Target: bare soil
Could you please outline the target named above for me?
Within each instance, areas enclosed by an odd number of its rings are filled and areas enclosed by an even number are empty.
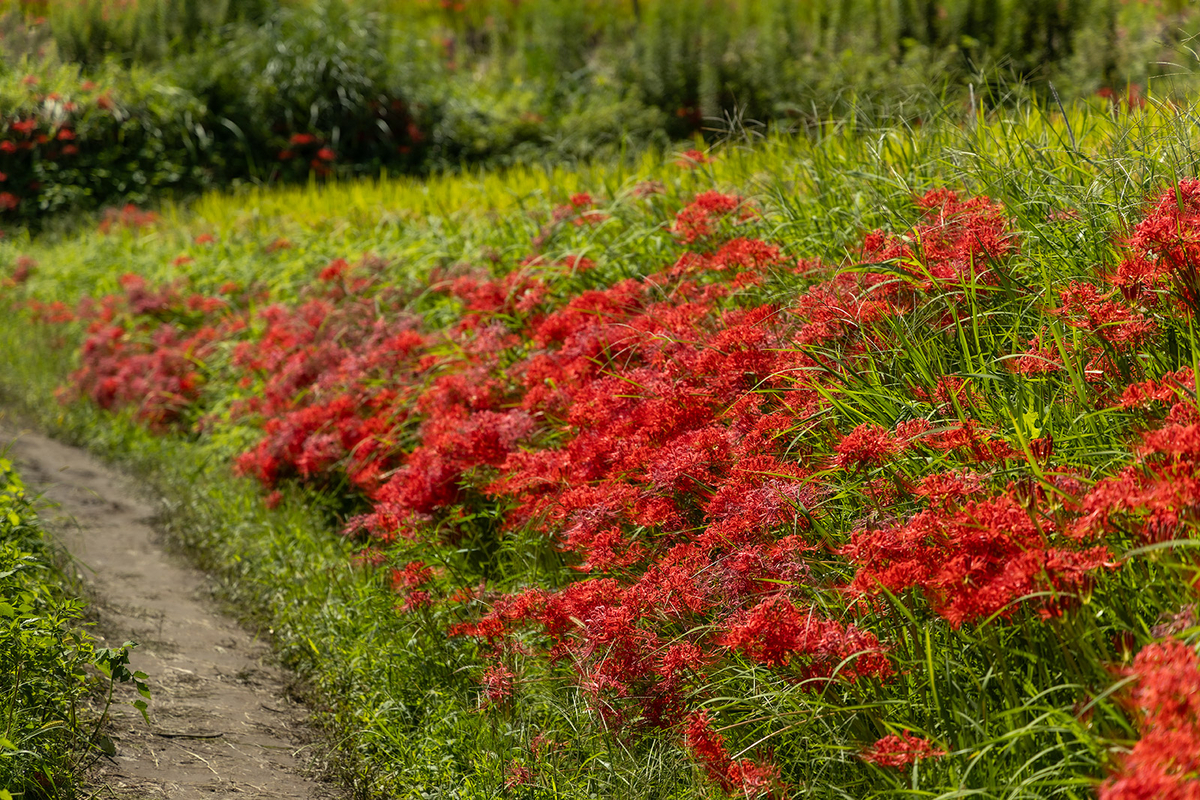
[[[306,710],[287,697],[285,676],[271,664],[269,647],[217,610],[203,574],[167,552],[151,523],[157,509],[140,495],[129,478],[82,451],[28,431],[20,431],[10,452],[27,486],[58,506],[42,512],[44,521],[78,563],[99,619],[96,635],[109,647],[131,639],[139,644],[131,654],[131,668],[148,673],[151,690],[150,726],[129,702],[138,698],[132,686],[121,689],[112,708],[109,735],[116,745],[116,756],[100,760],[94,781],[109,788],[101,796],[184,800],[232,797],[316,799],[341,797],[331,786],[313,778],[308,744],[314,737],[305,725]],[[11,428],[2,439],[15,438]]]

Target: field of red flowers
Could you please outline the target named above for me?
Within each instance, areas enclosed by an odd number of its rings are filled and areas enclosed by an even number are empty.
[[[552,798],[610,749],[668,748],[713,796],[927,796],[1200,798],[1200,668],[1193,540],[1200,498],[1196,315],[1200,310],[1200,180],[1160,183],[1125,229],[1110,229],[1098,260],[1079,245],[1091,223],[1070,207],[1042,207],[1037,230],[1022,227],[1031,210],[948,185],[909,194],[896,214],[908,224],[853,232],[837,257],[807,246],[795,220],[782,226],[772,200],[710,186],[677,198],[653,180],[524,212],[533,234],[513,248],[405,270],[381,255],[323,258],[286,291],[255,279],[214,283],[185,268],[223,245],[213,234],[194,235],[172,281],[122,274],[118,290],[63,303],[30,291],[25,302],[41,329],[79,344],[76,364],[59,397],[131,417],[158,436],[236,443],[229,468],[258,482],[267,508],[318,495],[353,548],[356,568],[378,577],[393,616],[451,647],[474,723],[510,731],[493,793]],[[107,217],[108,236],[149,237],[163,221],[132,209]],[[571,736],[584,719],[603,733],[604,747],[582,750]],[[278,237],[261,247],[261,270],[294,245]],[[39,269],[29,258],[9,271],[14,287]],[[702,168],[698,152],[669,169]]]

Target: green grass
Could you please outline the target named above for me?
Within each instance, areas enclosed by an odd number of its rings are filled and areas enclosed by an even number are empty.
[[[79,598],[62,567],[64,560],[40,525],[36,509],[40,500],[26,489],[9,459],[0,455],[0,797],[58,800],[81,796],[81,779],[90,765],[112,746],[102,728],[109,708],[104,702],[105,674],[114,681],[135,679],[126,667],[130,642],[117,649],[98,648],[86,630],[87,603]],[[101,710],[90,701],[99,695]]]
[[[827,424],[895,420],[907,379],[969,374],[981,388],[980,413],[1022,445],[1049,430],[1065,463],[1098,478],[1131,459],[1130,442],[1142,419],[1095,412],[1095,395],[1076,370],[1061,380],[1021,378],[1007,369],[1007,357],[1044,326],[1063,342],[1078,334],[1047,313],[1058,289],[1074,278],[1095,280],[1118,261],[1118,237],[1140,219],[1149,197],[1198,170],[1200,138],[1189,107],[1154,103],[1142,113],[1115,115],[1105,103],[1071,105],[1065,117],[1032,104],[958,123],[934,119],[912,128],[867,129],[831,120],[808,137],[729,141],[710,165],[691,171],[650,155],[639,162],[536,169],[209,194],[189,205],[164,207],[159,225],[104,235],[88,230],[0,242],[0,272],[24,253],[38,262],[30,280],[12,296],[71,303],[117,290],[122,272],[211,291],[227,280],[264,289],[262,303],[295,301],[329,259],[371,252],[386,258],[389,282],[407,291],[432,328],[456,312],[420,291],[433,270],[492,263],[503,273],[528,254],[551,209],[577,191],[590,191],[610,218],[601,225],[557,228],[542,244],[547,259],[578,253],[596,259],[598,283],[657,272],[678,256],[661,230],[685,199],[713,186],[749,195],[763,212],[751,228],[796,256],[852,268],[861,234],[875,228],[906,231],[917,217],[912,198],[931,188],[946,187],[999,200],[1024,238],[1011,266],[1014,284],[987,298],[970,293],[893,324],[900,346],[871,353],[872,363],[836,395]],[[500,714],[480,712],[477,682],[482,663],[468,639],[444,637],[442,613],[398,614],[383,571],[355,565],[353,544],[336,534],[347,501],[338,492],[289,487],[280,509],[266,510],[257,485],[230,476],[229,459],[253,440],[254,432],[227,422],[162,438],[83,403],[55,406],[46,401],[70,371],[79,330],[38,328],[17,312],[0,319],[3,395],[59,434],[136,467],[171,498],[170,530],[222,583],[224,594],[271,632],[282,659],[304,679],[345,778],[366,795],[409,797],[689,797],[715,793],[670,736],[612,737],[578,694],[557,685],[563,675],[530,661],[531,685],[518,704]],[[886,691],[818,697],[747,661],[727,665],[707,706],[731,722],[726,734],[748,748],[764,743],[788,766],[789,783],[819,797],[1086,798],[1136,730],[1109,692],[1114,688],[1112,633],[1130,629],[1145,643],[1157,618],[1189,602],[1192,562],[1186,554],[1156,551],[1102,580],[1078,612],[1044,624],[1031,613],[1008,623],[955,630],[926,614],[915,597],[894,598],[873,620],[890,631],[899,675]],[[901,773],[863,768],[852,745],[901,727],[928,732],[952,757]],[[570,743],[570,751],[532,787],[505,789],[508,761],[524,756],[531,735],[547,727]],[[866,505],[860,480],[835,486],[825,511],[830,537],[843,536]],[[1137,366],[1157,373],[1189,361],[1194,350],[1184,328],[1176,351],[1143,353]],[[205,403],[220,414],[235,393],[216,362]],[[761,292],[785,303],[805,291],[807,278],[784,276]],[[648,179],[662,181],[663,194],[639,206],[633,189]],[[942,311],[960,311],[951,337],[928,333]],[[515,539],[505,544],[516,564],[546,544]],[[267,252],[283,236],[292,246]]]

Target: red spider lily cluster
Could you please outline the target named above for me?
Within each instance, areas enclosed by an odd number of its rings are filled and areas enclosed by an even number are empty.
[[[435,329],[403,310],[411,297],[382,279],[388,264],[374,257],[324,264],[302,298],[251,310],[231,297],[189,295],[182,285],[152,289],[129,277],[123,292],[78,310],[90,327],[74,389],[106,408],[131,408],[152,426],[221,424],[202,415],[202,390],[220,350],[233,420],[262,432],[236,466],[274,490],[284,479],[348,487],[370,506],[347,521],[346,532],[391,553],[461,552],[466,542],[527,532],[546,538],[577,575],[566,583],[458,587],[411,554],[390,573],[404,614],[439,606],[463,615],[449,633],[477,640],[491,661],[481,679],[487,704],[504,705],[522,686],[511,655],[534,655],[573,674],[580,691],[614,730],[676,730],[715,785],[754,796],[782,790],[781,772],[766,752],[734,758],[703,704],[714,674],[731,666],[767,671],[807,691],[826,693],[889,685],[898,672],[887,638],[871,628],[887,596],[913,599],[955,628],[1017,616],[1046,619],[1070,612],[1102,573],[1118,567],[1119,544],[1178,539],[1200,510],[1200,430],[1191,371],[1148,377],[1120,354],[1160,336],[1163,310],[1190,308],[1200,241],[1200,182],[1186,182],[1155,206],[1126,242],[1127,258],[1102,283],[1072,282],[1045,311],[1047,330],[1007,362],[1029,380],[1047,380],[1078,364],[1102,404],[1152,419],[1129,467],[1094,482],[1054,462],[1054,443],[979,414],[987,388],[965,373],[906,382],[903,407],[891,415],[846,413],[855,383],[877,352],[896,345],[894,323],[936,307],[936,324],[950,333],[963,324],[962,297],[987,297],[1008,281],[1021,244],[1000,204],[939,189],[917,199],[918,223],[905,233],[866,233],[856,268],[842,271],[786,254],[784,246],[752,237],[755,205],[741,196],[713,191],[698,194],[669,221],[673,260],[650,274],[603,284],[589,259],[532,257],[501,277],[461,270],[431,276],[425,293],[453,311],[453,324]],[[906,734],[883,737],[862,751],[864,760],[891,768],[946,755],[934,743]],[[586,194],[555,210],[550,226],[602,222]],[[804,290],[781,301],[767,289],[799,282]]]
[[[946,755],[945,751],[940,749],[928,740],[915,736],[907,731],[900,734],[893,734],[880,739],[862,754],[863,760],[883,767],[903,768],[923,759],[936,758]]]
[[[1193,647],[1172,639],[1148,645],[1140,651],[1126,674],[1134,680],[1128,699],[1139,715],[1142,737],[1122,759],[1116,774],[1099,789],[1099,800],[1133,800],[1143,798],[1160,798],[1164,800],[1189,800],[1200,796],[1197,774],[1200,770],[1200,658]]]

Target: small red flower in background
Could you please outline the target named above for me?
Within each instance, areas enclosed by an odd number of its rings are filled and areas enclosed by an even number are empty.
[[[528,768],[523,764],[514,760],[509,764],[505,784],[506,789],[513,789],[519,786],[527,785],[532,782],[532,774]],[[456,4],[455,10],[462,10],[461,4]],[[447,7],[445,1],[443,0],[444,7]]]
[[[332,161],[336,159],[336,153],[332,148],[324,147],[317,151],[316,155],[318,159],[325,161]]]
[[[16,152],[17,148],[16,144],[9,140],[0,141],[0,152],[6,153],[10,153]]]
[[[98,228],[101,233],[108,234],[116,228],[122,228],[135,231],[145,227],[154,226],[158,221],[158,216],[155,212],[142,210],[131,204],[126,204],[121,210],[110,208],[105,210]]]
[[[30,135],[37,127],[37,120],[34,118],[27,119],[18,121],[11,123],[11,129],[26,136]]]
[[[492,664],[483,674],[481,681],[484,688],[484,695],[489,702],[496,704],[502,704],[512,697],[514,689],[515,676],[509,668],[502,664]]]
[[[318,275],[318,279],[325,282],[330,282],[338,279],[344,275],[350,268],[349,262],[342,258],[338,258],[331,261]]]
[[[10,192],[0,192],[0,211],[11,211],[16,209],[20,203],[20,198]]]
[[[712,159],[702,151],[695,149],[689,149],[681,154],[675,163],[679,167],[687,169],[693,169],[699,166],[711,163]]]
[[[291,136],[288,143],[292,146],[304,146],[313,144],[319,141],[315,135],[307,133],[296,133]]]
[[[946,752],[926,739],[917,737],[906,731],[899,735],[894,734],[884,737],[862,752],[861,757],[866,762],[886,767],[901,768],[908,766],[919,760],[945,756]]]

